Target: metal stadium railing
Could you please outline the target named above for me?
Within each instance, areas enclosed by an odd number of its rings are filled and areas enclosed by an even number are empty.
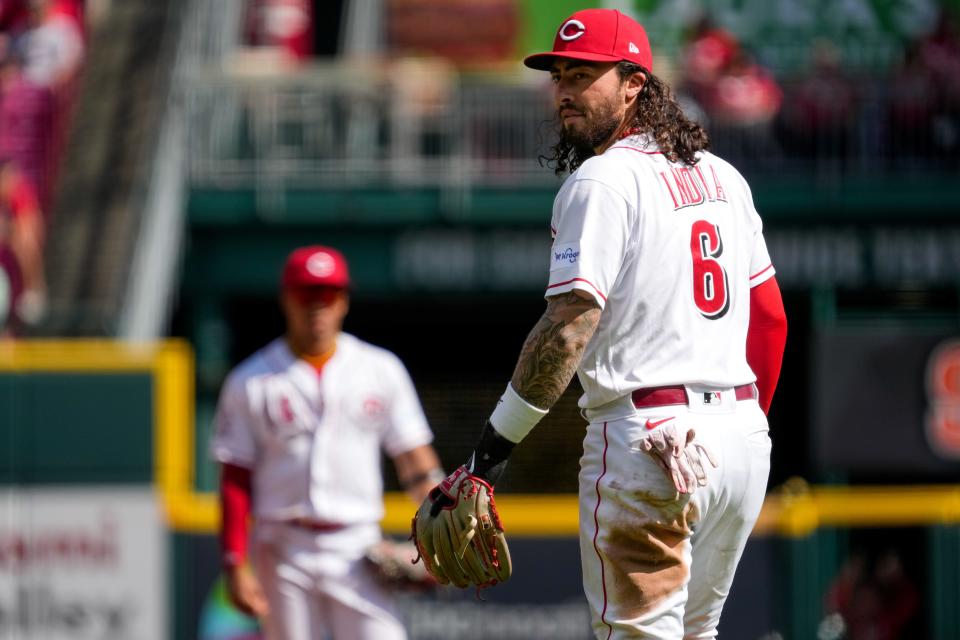
[[[193,184],[229,187],[249,184],[333,188],[372,184],[403,186],[457,186],[465,183],[522,185],[551,176],[538,165],[538,124],[550,117],[548,99],[541,85],[464,77],[446,73],[337,65],[312,68],[295,74],[249,78],[202,72],[193,75],[186,91],[189,134],[190,179]]]
[[[393,63],[385,66],[343,63],[314,64],[296,71],[227,71],[196,68],[188,77],[185,89],[190,184],[195,186],[335,189],[362,185],[464,188],[474,186],[542,187],[555,183],[554,175],[537,161],[553,139],[548,79],[523,70],[495,75],[460,74],[441,63]],[[752,176],[806,175],[828,181],[851,177],[881,177],[894,171],[956,172],[960,135],[960,117],[955,113],[934,113],[922,121],[897,121],[883,79],[856,79],[856,102],[843,114],[825,122],[822,114],[797,113],[799,82],[782,82],[783,107],[775,116],[755,121],[726,122],[689,100],[684,100],[708,127],[715,151]]]

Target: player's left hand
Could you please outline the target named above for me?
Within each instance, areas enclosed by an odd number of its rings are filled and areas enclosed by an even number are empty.
[[[389,588],[406,591],[427,591],[438,586],[436,579],[428,572],[423,563],[417,563],[418,553],[416,546],[409,542],[401,542],[388,539],[384,539],[366,550],[365,559],[380,582]]]
[[[718,465],[711,451],[702,442],[695,440],[696,434],[694,428],[673,422],[659,426],[645,434],[638,443],[640,450],[649,453],[658,463],[672,481],[679,494],[693,493],[694,488],[707,486],[707,475],[704,463],[704,458],[715,469]]]
[[[246,615],[262,619],[269,615],[269,606],[259,582],[249,567],[245,565],[227,567],[224,574],[228,598],[235,607]]]
[[[412,524],[412,537],[428,571],[442,584],[452,583],[459,587],[475,586],[487,587],[508,580],[512,572],[511,560],[499,515],[493,497],[493,487],[483,479],[470,473],[465,466],[461,466],[430,492],[415,515]]]

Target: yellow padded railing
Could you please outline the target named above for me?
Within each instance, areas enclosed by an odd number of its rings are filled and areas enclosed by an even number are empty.
[[[92,374],[121,371],[148,372],[154,376],[154,481],[162,497],[170,528],[180,532],[213,533],[219,527],[219,510],[215,494],[198,492],[194,488],[195,425],[193,349],[180,339],[135,345],[103,340],[40,340],[13,342],[0,340],[0,372],[88,372]],[[822,527],[885,527],[960,524],[960,485],[870,486],[811,486],[796,478],[768,494],[753,534],[803,537]],[[510,536],[576,536],[578,528],[577,496],[569,494],[499,494],[496,501]],[[388,534],[407,535],[415,506],[403,493],[387,493],[384,500],[385,516],[381,524]]]

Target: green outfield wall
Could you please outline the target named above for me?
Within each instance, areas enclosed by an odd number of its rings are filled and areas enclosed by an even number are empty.
[[[65,494],[80,486],[109,493],[105,486],[153,486],[169,538],[170,559],[167,571],[171,638],[191,638],[216,572],[217,506],[211,490],[198,487],[196,468],[206,465],[194,407],[193,349],[181,341],[131,347],[107,342],[57,341],[4,345],[0,352],[0,432],[4,435],[2,488],[25,498],[24,487],[44,487]],[[790,638],[812,638],[823,619],[823,596],[861,531],[884,537],[912,530],[923,565],[924,618],[925,637],[947,640],[960,634],[960,623],[953,606],[958,593],[960,487],[949,483],[905,486],[810,486],[795,480],[769,493],[744,566],[744,595],[751,593],[751,579],[764,581],[769,608],[761,617]],[[534,587],[550,570],[540,564],[543,549],[553,549],[549,558],[567,557],[569,570],[550,590],[557,602],[529,602],[522,606],[555,608],[555,615],[582,621],[576,560],[577,503],[574,494],[527,494],[506,488],[497,501],[527,573],[499,606],[527,602],[522,593],[539,591]],[[387,494],[384,530],[391,535],[406,536],[413,506],[402,493]],[[470,608],[470,598],[406,603],[411,615],[423,616],[450,606]],[[732,611],[751,609],[734,595],[729,625],[741,618]],[[520,609],[503,613],[522,627]],[[431,630],[421,624],[419,637],[430,638]],[[518,470],[528,463],[517,459]]]

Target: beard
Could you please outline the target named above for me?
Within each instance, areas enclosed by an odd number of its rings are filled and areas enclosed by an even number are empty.
[[[595,154],[594,149],[602,145],[610,139],[622,123],[622,114],[618,113],[615,102],[612,100],[608,102],[599,104],[588,117],[584,110],[575,105],[567,105],[562,108],[572,108],[583,115],[581,127],[577,129],[564,126],[561,118],[560,135],[560,143],[571,147],[582,160]]]

